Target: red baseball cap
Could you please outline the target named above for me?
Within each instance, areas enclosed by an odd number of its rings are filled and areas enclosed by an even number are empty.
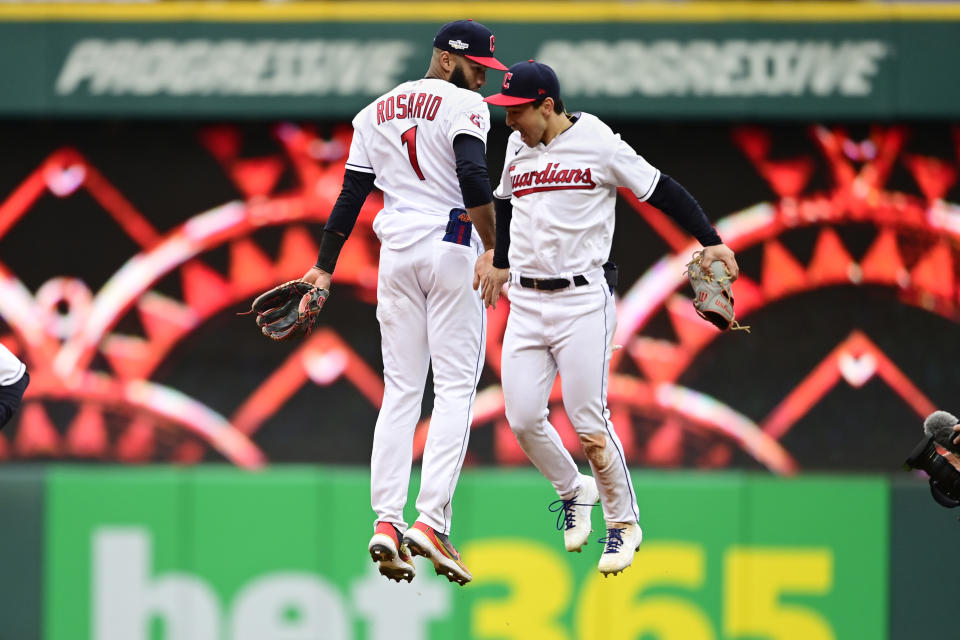
[[[461,55],[472,61],[489,68],[506,71],[507,67],[493,56],[495,48],[495,37],[489,29],[480,23],[469,20],[460,20],[445,24],[437,33],[434,40],[433,46],[438,49]]]
[[[483,101],[500,106],[510,106],[528,103],[547,98],[559,99],[559,81],[553,69],[545,64],[530,60],[512,65],[504,75],[501,92],[487,97]]]

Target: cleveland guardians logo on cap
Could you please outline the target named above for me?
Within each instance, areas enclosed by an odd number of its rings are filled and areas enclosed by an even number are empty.
[[[495,49],[495,38],[491,31],[482,24],[469,20],[461,20],[445,24],[438,32],[435,37],[433,46],[438,49],[461,55],[474,62],[489,68],[505,71],[506,67],[493,56]]]
[[[504,76],[501,92],[483,99],[488,103],[503,106],[511,106],[529,103],[548,98],[559,100],[560,95],[558,78],[552,68],[545,64],[530,60],[512,65]]]

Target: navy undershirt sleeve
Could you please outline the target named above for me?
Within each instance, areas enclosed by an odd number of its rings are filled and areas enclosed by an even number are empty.
[[[655,191],[647,200],[650,204],[664,212],[680,224],[683,228],[697,239],[704,247],[723,243],[699,204],[696,200],[683,186],[666,174],[661,174]]]
[[[374,186],[375,175],[371,173],[359,172],[348,169],[345,171],[342,189],[325,226],[326,230],[335,232],[345,237],[349,236],[354,226],[364,202]]]
[[[460,186],[465,207],[470,208],[484,205],[490,203],[493,198],[487,170],[485,145],[482,140],[472,135],[466,134],[461,134],[454,137],[453,148],[456,159],[456,171]]]
[[[375,179],[375,174],[346,169],[341,191],[324,228],[316,267],[332,274],[344,243],[352,231],[365,200],[373,188]]]
[[[496,215],[496,241],[492,264],[496,268],[502,269],[509,268],[509,262],[508,255],[510,243],[510,225],[512,218],[512,204],[510,199],[505,199],[495,198],[494,203]]]
[[[29,382],[30,378],[28,372],[25,371],[20,379],[15,383],[5,386],[0,386],[0,429],[5,425],[16,411],[20,408],[22,397]]]

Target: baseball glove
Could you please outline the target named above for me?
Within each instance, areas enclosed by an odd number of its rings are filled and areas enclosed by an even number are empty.
[[[741,325],[735,320],[734,301],[730,287],[732,279],[725,265],[719,260],[714,260],[711,264],[708,272],[702,268],[703,251],[694,252],[692,261],[687,264],[686,274],[689,279],[694,292],[693,305],[698,315],[723,331],[730,329],[750,331],[750,327]]]
[[[264,335],[276,341],[282,341],[308,334],[318,322],[320,312],[329,294],[329,290],[321,289],[303,280],[293,280],[274,287],[257,297],[252,303],[251,309],[243,314],[257,313],[256,322]]]

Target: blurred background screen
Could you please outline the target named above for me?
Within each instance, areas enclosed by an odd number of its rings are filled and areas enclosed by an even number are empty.
[[[919,541],[956,540],[956,518],[931,503],[923,479],[900,469],[934,409],[957,412],[960,303],[960,7],[953,3],[818,3],[418,2],[141,2],[0,3],[0,341],[25,362],[32,378],[22,408],[0,435],[0,504],[19,543],[0,559],[16,569],[0,580],[0,640],[120,640],[390,638],[913,639],[954,632],[946,621],[926,620],[914,583],[922,580],[947,603],[958,565]],[[742,274],[733,287],[738,317],[753,333],[721,333],[694,315],[683,267],[698,244],[665,214],[621,190],[611,259],[619,264],[617,334],[608,395],[611,414],[633,470],[647,534],[639,562],[616,586],[596,583],[595,569],[558,553],[548,485],[529,464],[506,423],[500,385],[500,352],[509,303],[490,311],[487,352],[457,509],[461,551],[476,558],[478,582],[460,593],[425,571],[410,588],[381,584],[366,556],[369,447],[384,386],[375,300],[379,244],[370,226],[383,198],[371,193],[338,264],[335,290],[317,328],[305,341],[271,344],[242,313],[259,292],[301,275],[316,259],[320,232],[339,193],[356,111],[400,82],[424,75],[437,27],[465,16],[481,21],[496,33],[496,56],[507,64],[530,57],[555,66],[567,109],[599,115],[640,154],[693,193],[739,261]],[[493,180],[500,175],[507,135],[502,109],[493,108],[487,160]],[[549,416],[578,463],[586,463],[555,386]],[[429,381],[414,445],[415,461],[421,457],[433,401]],[[503,568],[505,559],[529,554],[537,571]],[[489,70],[484,95],[497,92],[502,73]],[[489,522],[507,504],[517,520]],[[918,567],[926,561],[944,567],[932,577]],[[540,582],[559,585],[553,594],[533,589]]]

